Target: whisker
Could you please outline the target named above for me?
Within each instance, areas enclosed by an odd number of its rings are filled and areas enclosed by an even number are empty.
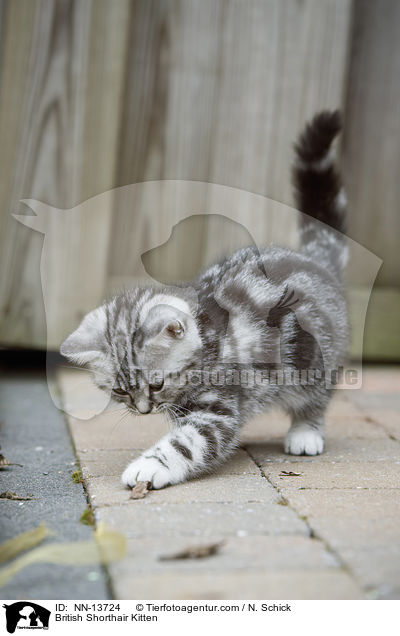
[[[167,404],[166,406],[171,414],[175,425],[179,426],[181,423],[180,419],[181,421],[186,415],[187,414],[181,412],[180,408],[178,405],[171,403],[172,404]]]
[[[125,408],[121,416],[117,421],[109,432],[107,436],[103,439],[103,444],[105,443],[104,442],[108,442],[111,436],[114,435],[116,429],[127,417],[127,416],[131,414],[129,410]]]
[[[188,414],[190,414],[190,410],[185,408],[185,407],[172,403],[168,406],[171,406],[180,417],[184,417]]]
[[[90,373],[89,369],[86,368],[81,366],[78,366],[70,364],[58,364],[57,367],[59,368],[72,369],[76,369],[81,371],[85,371],[86,373]]]
[[[166,420],[168,425],[168,429],[171,430],[171,424],[176,424],[176,419],[172,410],[168,404],[164,404],[160,405],[160,411],[162,411],[166,416]]]

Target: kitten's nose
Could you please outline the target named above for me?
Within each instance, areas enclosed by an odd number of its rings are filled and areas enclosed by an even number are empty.
[[[138,410],[141,414],[146,414],[150,413],[152,409],[152,405],[150,401],[151,400],[148,400],[146,396],[140,395],[135,401],[135,405]]]
[[[151,412],[152,408],[151,406],[145,407],[146,408],[141,407],[138,405],[136,405],[138,409],[141,414],[147,414]]]

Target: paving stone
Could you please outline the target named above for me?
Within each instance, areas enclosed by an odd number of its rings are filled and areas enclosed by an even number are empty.
[[[101,477],[118,476],[119,478],[127,465],[141,454],[142,450],[137,450],[107,449],[105,450],[88,450],[84,452],[78,452],[78,456],[81,466],[83,477],[86,479]]]
[[[129,505],[97,508],[96,513],[96,519],[104,521],[111,526],[126,534],[128,538],[143,537],[190,536],[195,538],[204,537],[211,537],[215,535],[234,536],[261,535],[291,535],[296,534],[306,536],[310,535],[306,524],[301,520],[293,510],[286,506],[275,503],[223,503],[161,504],[145,503],[150,500],[146,498],[143,502],[133,502]]]
[[[91,541],[92,529],[80,523],[79,519],[87,504],[82,485],[73,482],[71,475],[75,467],[75,456],[63,415],[54,405],[49,394],[45,368],[25,368],[7,364],[7,357],[13,362],[14,353],[10,351],[8,356],[3,356],[0,366],[0,405],[1,451],[9,461],[16,464],[0,471],[0,492],[8,491],[15,492],[20,496],[33,495],[34,499],[26,501],[16,501],[0,499],[0,543],[11,539],[44,523],[54,534],[43,542],[42,546],[53,547],[62,542]],[[0,589],[0,596],[3,600],[36,599],[55,599],[86,598],[107,599],[109,594],[107,581],[102,568],[98,565],[71,565],[67,567],[57,564],[38,562],[20,570]],[[25,353],[21,352],[17,359],[25,359]],[[7,633],[5,627],[0,631]],[[22,558],[30,554],[25,552]],[[28,364],[31,358],[27,355]]]
[[[283,440],[290,426],[290,417],[282,411],[278,410],[273,411],[260,415],[254,418],[244,426],[241,435],[241,439],[243,444],[255,442],[262,442],[275,441],[277,438]],[[345,423],[347,430],[346,434],[351,436],[354,432],[354,425],[359,427],[359,435],[370,436],[376,436],[373,425],[367,425],[363,430],[363,424],[366,420],[362,410],[345,397],[339,397],[335,396],[332,400],[327,411],[328,427],[328,431],[332,426],[335,434],[340,434],[340,419],[345,418]]]
[[[129,490],[121,484],[120,476],[105,476],[88,479],[87,486],[92,503],[96,506],[113,505],[117,503],[136,506],[143,505],[149,503],[157,505],[167,503],[218,502],[224,503],[235,502],[275,502],[279,497],[275,490],[266,479],[258,475],[249,474],[244,476],[227,474],[222,476],[212,475],[159,490],[150,492],[145,499],[133,501],[129,499]]]
[[[384,595],[387,597],[395,598],[400,582],[400,550],[399,543],[395,544],[343,547],[340,552],[342,558],[350,568],[361,585],[365,588],[377,588],[379,596]]]
[[[269,479],[279,488],[292,488],[298,490],[304,488],[335,489],[347,488],[351,489],[372,488],[400,488],[400,464],[393,462],[368,462],[340,463],[332,464],[325,461],[316,456],[312,462],[299,461],[277,465],[270,463],[263,464],[263,470]],[[301,473],[301,476],[289,476],[281,475],[282,470]]]
[[[143,449],[152,445],[168,432],[168,424],[161,415],[131,416],[123,417],[120,412],[105,412],[87,421],[69,418],[69,423],[75,446],[79,451],[88,450],[97,450],[115,449],[130,450]]]
[[[145,575],[138,577],[123,577],[113,576],[114,564],[111,569],[117,598],[124,599],[258,599],[278,600],[287,599],[293,600],[304,599],[363,599],[363,593],[357,584],[346,572],[333,570],[321,571],[307,571],[276,573],[277,572],[252,573],[229,571],[223,574],[207,573],[188,574],[174,573]]]
[[[391,461],[395,462],[400,459],[400,447],[399,443],[387,437],[381,438],[328,438],[326,444],[326,448],[320,459],[333,463],[334,462],[370,462]]]
[[[371,420],[375,421],[383,427],[389,435],[399,441],[400,441],[400,412],[393,410],[380,408],[378,409],[368,409],[368,415]]]
[[[343,549],[351,547],[370,549],[374,546],[386,546],[393,545],[398,547],[400,544],[400,517],[396,516],[377,519],[371,519],[360,515],[351,517],[343,518],[332,516],[325,517],[321,516],[309,517],[308,520],[315,534],[319,537],[328,542],[331,547],[340,554],[342,554]]]
[[[96,388],[92,381],[90,373],[83,369],[63,368],[58,371],[57,378],[62,395],[62,400],[67,416],[75,446],[78,451],[114,449],[131,450],[144,449],[151,445],[168,432],[168,422],[162,415],[135,416],[128,413],[115,404],[111,403],[105,393]]]
[[[360,393],[354,396],[354,401],[367,416],[371,410],[381,409],[384,410],[400,410],[400,394],[386,394]]]
[[[131,576],[158,572],[163,573],[172,571],[181,572],[205,572],[214,571],[223,572],[229,570],[273,571],[339,568],[338,560],[325,547],[321,541],[302,536],[265,536],[223,537],[223,535],[215,535],[206,540],[186,537],[168,537],[133,539],[128,541],[128,556],[113,569],[120,576]],[[190,547],[207,545],[219,542],[223,543],[218,552],[210,557],[198,559],[163,560],[159,557],[173,555]]]
[[[283,488],[281,492],[284,497],[288,499],[289,503],[299,514],[308,518],[320,516],[325,517],[329,516],[343,518],[354,517],[368,519],[400,518],[400,489],[382,490],[378,489],[374,490],[363,489],[359,490],[342,490],[338,489],[332,490],[296,490]]]
[[[330,417],[354,417],[361,416],[363,413],[359,406],[352,401],[352,396],[355,391],[351,390],[338,390],[335,395],[330,402],[327,411],[327,415]]]
[[[107,476],[121,476],[122,472],[127,465],[141,454],[142,450],[105,449],[107,450],[87,450],[83,453],[78,451],[78,456],[81,463],[84,478],[89,478]],[[221,466],[213,475],[217,476],[232,475],[260,474],[260,470],[245,450],[238,449],[233,457]]]
[[[375,588],[367,591],[367,599],[390,600],[400,600],[400,584],[394,585],[388,585],[384,583]]]
[[[319,457],[296,457],[283,454],[283,441],[290,424],[289,417],[279,410],[256,417],[244,427],[241,436],[243,448],[214,474],[159,491],[150,492],[144,500],[129,501],[129,491],[120,484],[120,474],[127,463],[165,434],[169,428],[162,416],[122,417],[112,407],[89,420],[82,420],[101,405],[98,397],[80,373],[63,377],[62,387],[69,396],[69,405],[77,418],[69,418],[83,473],[96,508],[96,518],[125,533],[128,538],[128,557],[121,562],[111,565],[109,572],[117,598],[212,598],[292,598],[363,598],[362,587],[369,598],[398,598],[400,594],[400,444],[400,396],[400,373],[394,368],[367,368],[363,370],[363,386],[356,390],[339,390],[329,405],[326,420],[326,451]],[[177,561],[158,561],[158,555],[177,551],[185,546],[216,540],[225,541],[218,555],[201,560]],[[282,470],[304,473],[299,477],[281,476]],[[269,478],[261,477],[258,463]]]
[[[340,559],[354,574],[364,589],[376,588],[375,598],[397,598],[399,589],[400,569],[400,490],[385,491],[381,490],[370,491],[366,490],[358,491],[308,491],[296,492],[286,489],[283,494],[291,506],[307,519],[314,533],[330,545]]]
[[[383,426],[378,423],[368,419],[365,415],[341,416],[327,414],[326,419],[325,436],[328,445],[330,440],[350,438],[353,439],[383,439],[387,438],[387,433]],[[242,446],[255,443],[271,443],[272,447],[282,452],[285,436],[290,427],[290,418],[280,413],[275,414],[269,413],[258,417],[251,421],[243,429],[240,437]]]
[[[365,366],[363,372],[362,386],[359,391],[354,391],[352,397],[352,401],[364,412],[368,413],[372,410],[377,409],[381,411],[386,410],[398,411],[400,408],[400,375],[398,366],[372,367]]]
[[[323,453],[316,458],[313,456],[296,456],[284,454],[281,442],[272,442],[265,444],[250,444],[245,447],[250,454],[261,467],[267,463],[304,463],[325,462],[333,464],[340,462],[352,463],[361,461],[366,462],[389,461],[400,462],[400,443],[388,438],[378,439],[364,439],[343,438],[341,439],[328,439]]]
[[[96,387],[92,380],[91,374],[88,370],[76,368],[60,367],[57,373],[57,381],[62,393],[62,406],[67,415],[80,419],[86,420],[104,411],[110,403],[110,398],[107,394]]]
[[[370,420],[365,416],[342,417],[330,416],[326,417],[325,435],[327,442],[332,439],[342,439],[346,438],[359,439],[374,439],[386,438],[387,434],[383,427],[375,422]]]
[[[346,491],[295,491],[286,489],[281,492],[290,504],[302,517],[306,518],[314,533],[323,539],[342,556],[344,548],[357,548],[370,549],[374,546],[387,546],[389,559],[389,546],[395,546],[400,551],[400,490],[395,489],[391,491],[378,490]],[[398,571],[400,575],[400,566]]]
[[[253,442],[266,442],[278,438],[283,439],[290,426],[290,417],[279,411],[274,411],[263,414],[254,418],[243,427],[240,437],[242,444],[245,444]]]
[[[365,364],[363,370],[361,393],[371,393],[384,395],[387,394],[395,394],[400,392],[400,375],[398,366],[390,365],[369,367]]]
[[[219,476],[235,474],[244,476],[248,474],[253,474],[260,475],[260,471],[253,459],[249,455],[246,450],[238,449],[232,457],[218,468],[214,474],[215,476]]]

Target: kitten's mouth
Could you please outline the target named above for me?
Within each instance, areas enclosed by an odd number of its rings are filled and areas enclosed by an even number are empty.
[[[126,406],[127,411],[131,413],[132,414],[137,415],[141,415],[140,411],[139,411],[135,405],[130,404]]]

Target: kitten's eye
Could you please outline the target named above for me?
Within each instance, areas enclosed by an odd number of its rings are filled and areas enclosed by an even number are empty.
[[[155,392],[159,391],[163,388],[164,384],[164,380],[163,379],[157,380],[156,380],[148,385],[151,391]]]
[[[124,390],[120,388],[114,388],[113,390],[113,394],[114,393],[121,396],[126,395],[127,395],[127,392]]]

